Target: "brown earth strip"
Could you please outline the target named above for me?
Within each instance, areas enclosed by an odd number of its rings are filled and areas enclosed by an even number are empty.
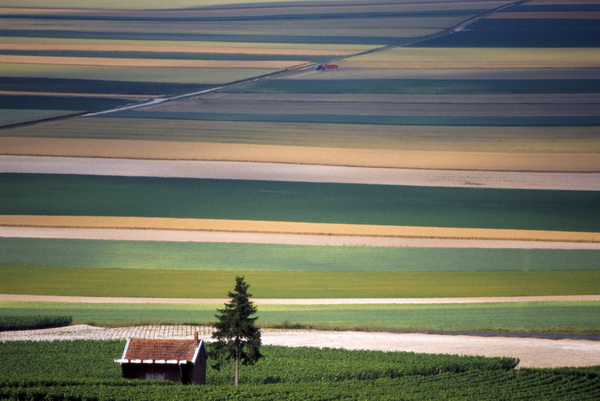
[[[568,302],[591,301],[600,301],[600,295],[576,295],[572,296],[547,296],[493,297],[453,298],[324,298],[314,299],[310,298],[294,299],[252,299],[256,305],[345,305],[368,304],[456,304],[489,303],[538,302]],[[9,294],[0,294],[0,301],[19,302],[86,303],[95,304],[99,303],[144,304],[223,304],[229,300],[225,298],[150,298],[128,297],[91,297]]]
[[[517,153],[421,151],[411,151],[376,149],[358,149],[240,144],[118,140],[73,139],[0,137],[0,154],[9,155],[122,158],[131,159],[186,160],[264,162],[296,164],[417,169],[492,171],[565,172],[600,172],[600,154],[590,153]]]
[[[395,226],[338,224],[266,221],[163,218],[137,217],[88,216],[51,216],[17,215],[0,215],[0,226],[29,227],[50,227],[75,228],[154,229],[258,233],[322,235],[353,236],[465,239],[536,241],[569,242],[584,242],[589,243],[600,242],[600,233],[556,231],[463,228]]]
[[[307,63],[306,61],[252,60],[239,61],[235,60],[181,60],[159,59],[137,59],[115,58],[73,57],[22,56],[18,56],[2,55],[2,63],[23,64],[62,65],[89,66],[118,67],[139,67],[162,68],[237,68],[260,69],[284,69],[299,66]]]

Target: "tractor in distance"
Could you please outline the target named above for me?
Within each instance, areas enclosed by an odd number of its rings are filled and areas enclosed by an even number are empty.
[[[315,70],[318,71],[337,71],[339,67],[338,65],[334,64],[318,64],[315,66]]]

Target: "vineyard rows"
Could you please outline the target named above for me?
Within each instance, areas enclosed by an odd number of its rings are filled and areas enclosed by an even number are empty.
[[[573,369],[512,369],[517,361],[511,358],[492,358],[367,351],[354,351],[308,348],[263,347],[266,358],[254,367],[244,367],[241,374],[242,384],[238,389],[230,385],[234,367],[228,367],[218,372],[208,369],[208,386],[185,386],[168,382],[130,381],[119,378],[119,367],[111,360],[122,351],[123,341],[65,341],[61,342],[13,342],[0,344],[4,362],[0,370],[0,399],[36,400],[41,399],[64,400],[154,400],[168,399],[189,400],[239,400],[251,398],[257,400],[430,400],[434,399],[457,400],[575,400],[596,400],[600,395],[600,371],[597,367]]]

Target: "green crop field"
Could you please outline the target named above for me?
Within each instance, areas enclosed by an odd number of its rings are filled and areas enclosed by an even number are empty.
[[[22,265],[107,268],[122,269],[193,270],[202,271],[218,270],[265,271],[504,271],[597,270],[600,254],[599,250],[446,248],[377,247],[369,246],[318,246],[218,243],[96,240],[12,238],[0,238],[0,263],[8,265]]]
[[[432,272],[298,271],[256,271],[214,270],[201,272],[190,270],[122,269],[2,265],[1,271],[0,293],[87,296],[194,298],[219,298],[228,292],[231,282],[236,275],[245,275],[252,284],[255,296],[261,298],[372,298],[530,296],[564,295],[597,295],[600,282],[600,270],[572,271],[485,271],[463,272]]]
[[[258,324],[267,327],[311,327],[324,329],[401,330],[492,332],[591,334],[600,334],[600,326],[596,318],[600,307],[600,302],[531,302],[452,304],[370,304],[354,305],[350,304],[328,305],[258,305]],[[215,312],[222,304],[182,304],[74,303],[1,301],[0,306],[0,315],[9,319],[18,317],[67,315],[73,317],[75,323],[90,323],[104,325],[126,325],[155,323],[188,324],[211,324],[215,322]]]
[[[143,178],[96,176],[25,174],[0,174],[0,214],[129,216],[227,219],[394,225],[528,229],[600,232],[600,193],[592,191],[558,191],[420,187],[350,184],[332,184],[220,180]]]

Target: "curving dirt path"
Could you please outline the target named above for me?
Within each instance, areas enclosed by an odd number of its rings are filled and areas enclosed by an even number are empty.
[[[263,329],[262,334],[262,344],[298,347],[340,348],[356,350],[401,351],[427,353],[515,357],[520,359],[519,367],[569,367],[600,365],[600,347],[598,341],[564,339],[556,340],[533,338],[493,337],[482,337],[462,335],[445,335],[410,333],[294,330],[275,330]],[[211,340],[211,329],[207,327],[187,326],[148,326],[117,328],[102,328],[83,325],[52,329],[6,332],[0,332],[0,342],[25,340],[32,341],[46,341],[88,339],[125,339],[130,337],[186,339],[192,337],[194,331],[199,331],[202,339]]]

